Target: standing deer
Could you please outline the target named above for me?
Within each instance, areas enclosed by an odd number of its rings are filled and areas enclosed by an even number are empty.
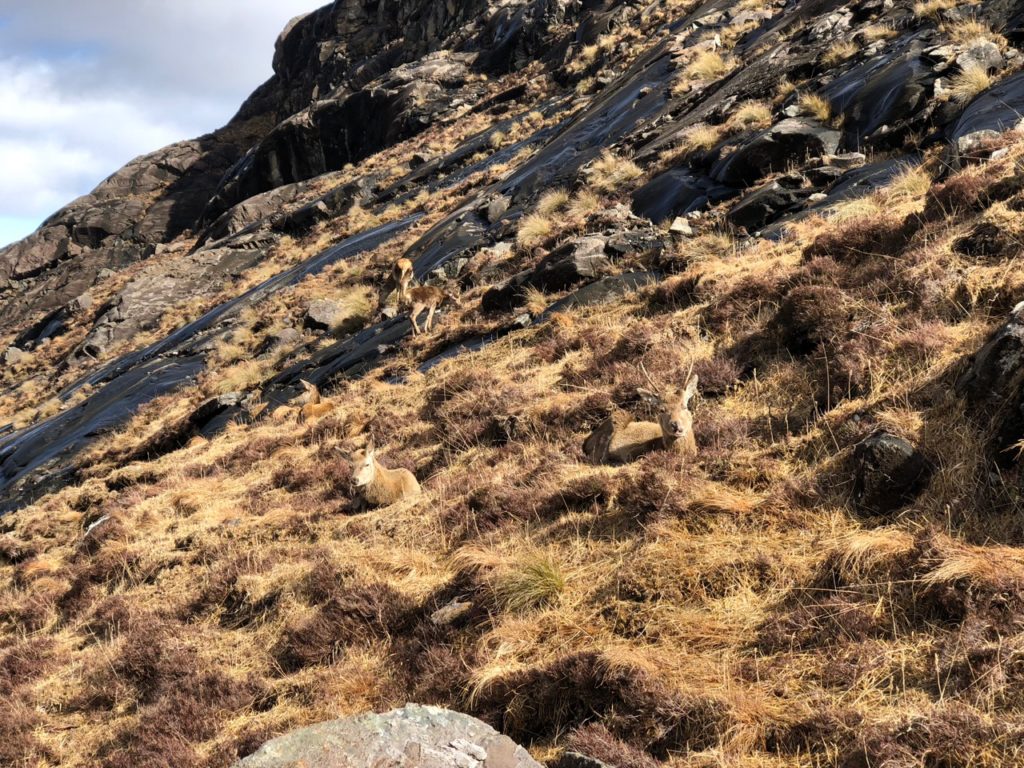
[[[409,300],[408,297],[410,285],[413,278],[413,263],[407,258],[400,258],[393,264],[391,279],[398,292],[399,305]]]
[[[417,323],[417,317],[424,311],[428,312],[422,331],[431,331],[434,314],[438,306],[446,300],[454,300],[454,296],[440,288],[433,286],[416,286],[409,291],[409,301],[411,308],[409,317],[413,327],[414,334],[419,334],[421,329]]]
[[[360,508],[383,506],[389,505],[399,500],[417,496],[422,492],[419,483],[411,472],[403,468],[387,469],[377,461],[375,448],[372,441],[366,447],[355,450],[350,455],[353,483],[360,496]]]
[[[697,375],[689,375],[685,387],[673,388],[663,392],[655,384],[641,364],[643,372],[654,389],[638,389],[641,399],[658,409],[658,422],[626,421],[613,415],[608,417],[588,436],[583,446],[584,453],[593,464],[605,463],[622,464],[631,462],[640,456],[653,450],[674,448],[687,456],[696,455],[697,448],[693,433],[692,413],[689,409],[690,401],[697,390],[698,380]]]

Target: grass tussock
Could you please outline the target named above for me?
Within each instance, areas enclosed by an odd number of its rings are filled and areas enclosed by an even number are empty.
[[[688,78],[708,81],[715,80],[725,75],[731,70],[733,65],[724,57],[716,51],[702,51],[696,55],[692,61],[686,66],[685,74]]]
[[[685,130],[679,148],[685,155],[699,151],[710,151],[720,142],[722,135],[721,127],[701,124]]]
[[[564,591],[566,586],[566,577],[560,564],[550,554],[533,554],[523,558],[522,562],[515,564],[499,580],[495,587],[496,596],[500,604],[508,611],[519,613],[552,605]]]
[[[828,122],[832,115],[831,110],[831,106],[827,99],[817,94],[802,94],[798,100],[798,105],[803,113],[813,117],[822,122]]]
[[[566,190],[560,189],[553,189],[543,194],[540,198],[535,208],[538,215],[545,216],[551,216],[566,209],[570,202],[570,195]]]
[[[833,67],[854,57],[860,49],[858,45],[851,40],[839,40],[832,44],[822,57],[822,64],[828,67]]]
[[[729,127],[734,130],[759,130],[769,127],[772,122],[772,110],[770,105],[761,101],[749,101],[741,104],[730,117],[728,121]]]
[[[525,247],[530,247],[538,245],[552,237],[556,232],[556,225],[551,215],[546,215],[539,212],[535,212],[523,218],[519,225],[516,235],[517,243]]]
[[[989,88],[992,84],[992,78],[983,66],[972,62],[967,65],[951,78],[949,85],[950,98],[958,104],[965,104],[971,101],[975,96]]]
[[[589,166],[587,178],[588,184],[595,192],[607,194],[621,193],[626,185],[640,177],[643,173],[642,169],[630,159],[617,155],[607,150]]]

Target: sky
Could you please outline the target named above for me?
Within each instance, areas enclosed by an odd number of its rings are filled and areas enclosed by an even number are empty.
[[[226,124],[249,94],[271,75],[275,39],[291,18],[315,9],[322,0],[0,0],[0,247],[32,232],[47,216],[92,188],[134,157],[177,141],[201,135]]]

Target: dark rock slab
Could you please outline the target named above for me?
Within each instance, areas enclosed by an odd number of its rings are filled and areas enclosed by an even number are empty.
[[[31,427],[0,439],[0,512],[11,511],[32,498],[61,486],[67,479],[67,461],[90,440],[122,424],[144,403],[181,386],[196,376],[205,367],[201,356],[193,355],[168,359],[155,359],[133,368],[93,394],[83,402]],[[45,467],[48,471],[36,472]]]
[[[65,332],[71,313],[67,308],[59,308],[48,313],[38,321],[18,335],[14,341],[14,346],[26,350],[32,350],[45,341],[59,336]]]
[[[635,214],[645,217],[655,222],[662,222],[683,214],[702,209],[733,196],[737,193],[733,188],[719,184],[707,177],[698,175],[689,169],[677,168],[658,175],[633,192],[632,209]]]
[[[354,768],[363,766],[377,768],[542,768],[527,751],[479,720],[463,714],[435,707],[408,704],[403,708],[382,714],[366,714],[323,723],[301,729],[266,743],[258,751],[235,764],[235,768],[293,768],[300,765],[321,768]]]
[[[906,440],[892,434],[881,432],[868,437],[855,448],[854,455],[856,466],[854,497],[859,509],[874,514],[889,514],[910,503],[927,484],[932,472],[932,465],[916,447]]]
[[[610,267],[610,260],[605,253],[606,239],[599,236],[586,236],[573,239],[561,245],[539,263],[527,279],[526,283],[540,290],[551,292],[562,290],[582,281],[595,278]]]
[[[784,170],[793,165],[801,163],[810,157],[834,153],[839,146],[840,132],[805,118],[788,118],[759,133],[732,153],[724,157],[714,165],[711,171],[711,177],[727,186],[746,187],[770,173]]]
[[[592,306],[614,302],[623,296],[642,287],[657,283],[661,276],[657,272],[636,271],[604,277],[577,290],[549,306],[537,320],[544,319],[554,313],[576,307]]]
[[[931,64],[921,56],[924,42],[911,39],[903,51],[895,53],[887,51],[841,75],[825,87],[822,94],[830,101],[833,113],[843,115],[843,147],[857,151],[865,145],[895,145],[907,131],[922,123],[929,115],[935,104],[933,93],[936,74]]]
[[[959,161],[963,152],[958,148],[969,146],[971,135],[989,131],[999,132],[1015,127],[1021,120],[1024,113],[1024,71],[1005,78],[986,91],[976,96],[946,133],[952,147],[954,163]]]
[[[777,181],[773,181],[745,197],[728,212],[727,219],[734,226],[743,227],[752,232],[758,230],[796,208],[810,195],[816,190],[812,188],[794,188],[785,186]]]
[[[241,309],[254,304],[282,288],[320,270],[334,262],[380,244],[418,219],[418,214],[350,238],[268,280],[185,325],[155,344],[106,364],[72,384],[58,396],[65,402],[85,385],[99,388],[80,404],[25,429],[0,437],[0,512],[7,512],[68,480],[71,457],[95,437],[124,423],[142,404],[184,385],[204,370],[205,360],[201,350],[220,322]],[[295,388],[301,375],[317,384],[340,370],[359,370],[381,354],[379,345],[364,337],[355,336],[354,348],[331,346],[309,364],[323,363],[323,368],[312,373],[292,368]],[[404,327],[370,330],[380,335],[380,343],[388,344],[408,332],[409,322],[402,320]],[[233,417],[235,409],[227,405],[219,416],[225,419]],[[332,350],[340,359],[331,359]]]

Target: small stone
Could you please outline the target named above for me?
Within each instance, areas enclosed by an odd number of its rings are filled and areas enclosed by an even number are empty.
[[[989,129],[982,129],[984,130],[975,131],[962,136],[957,139],[957,150],[960,155],[969,155],[977,151],[986,142],[999,138],[1000,134],[997,131]]]
[[[511,203],[510,197],[503,195],[499,195],[488,202],[486,209],[485,214],[489,223],[494,224],[506,213]]]
[[[845,172],[842,168],[825,165],[818,167],[809,169],[805,172],[808,179],[812,185],[820,187],[826,186],[833,183],[843,176]]]
[[[69,310],[73,313],[79,313],[88,311],[93,306],[94,302],[93,296],[89,292],[85,292],[71,301],[68,306]]]
[[[3,363],[8,366],[15,365],[24,361],[28,356],[26,352],[15,346],[9,346],[3,354]]]
[[[433,624],[440,626],[451,624],[467,614],[472,606],[471,602],[454,599],[432,613],[430,618]]]
[[[863,166],[866,162],[866,155],[859,152],[849,152],[845,153],[841,153],[825,155],[823,159],[824,164],[830,166],[845,169],[850,169]]]
[[[410,158],[408,164],[409,168],[414,170],[421,167],[437,158],[438,154],[431,152],[419,151],[413,153]]]
[[[689,237],[694,234],[688,220],[683,217],[676,217],[672,223],[669,230],[673,236],[684,237]]]
[[[956,63],[962,69],[973,66],[980,67],[988,71],[1001,69],[1004,65],[1004,58],[998,46],[989,40],[979,39],[969,44],[964,51],[956,57]]]

